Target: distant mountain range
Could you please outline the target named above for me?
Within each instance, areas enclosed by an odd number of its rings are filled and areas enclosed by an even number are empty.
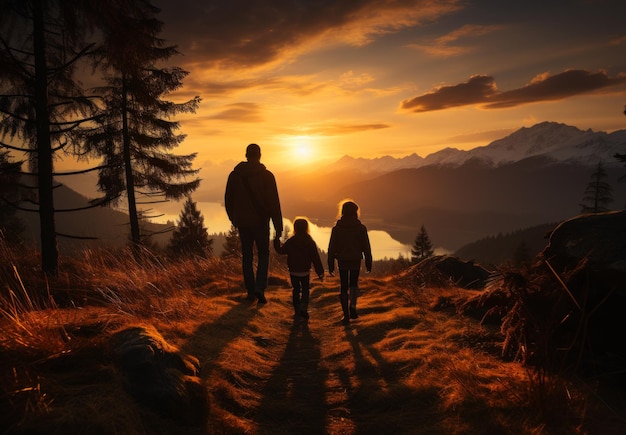
[[[572,126],[554,122],[543,122],[530,127],[524,127],[505,137],[494,141],[487,145],[465,151],[454,148],[446,148],[425,157],[414,154],[401,158],[387,156],[371,159],[344,156],[330,167],[334,170],[354,170],[367,173],[375,172],[380,173],[389,172],[401,169],[414,168],[431,165],[460,166],[470,160],[477,159],[494,166],[512,163],[531,157],[543,156],[564,163],[578,163],[586,165],[596,165],[599,161],[608,166],[616,166],[620,163],[613,157],[615,153],[626,153],[626,130],[621,130],[610,133],[588,130],[584,131]]]

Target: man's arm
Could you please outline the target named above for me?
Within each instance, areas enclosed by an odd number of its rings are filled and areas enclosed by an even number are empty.
[[[230,221],[233,222],[233,205],[235,194],[234,195],[233,176],[233,172],[231,172],[228,178],[225,191],[224,199],[225,209]]]
[[[268,207],[273,224],[277,237],[281,237],[283,230],[283,225],[281,208],[280,203],[276,181],[274,175],[268,171],[269,176],[268,177],[269,182],[268,191],[268,203],[269,201]]]

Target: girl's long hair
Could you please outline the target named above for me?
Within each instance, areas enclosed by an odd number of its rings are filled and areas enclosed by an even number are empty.
[[[344,216],[351,217],[359,218],[360,214],[360,210],[358,205],[353,199],[347,198],[339,202],[338,209],[338,219]]]

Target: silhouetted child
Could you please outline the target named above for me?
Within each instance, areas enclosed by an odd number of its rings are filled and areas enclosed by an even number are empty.
[[[293,305],[296,316],[301,316],[308,320],[308,308],[310,292],[310,271],[312,263],[320,280],[324,279],[324,271],[317,245],[310,235],[308,221],[302,218],[299,218],[294,221],[294,235],[291,237],[282,245],[278,237],[274,239],[274,249],[280,254],[286,254],[289,272],[292,285]]]
[[[350,318],[354,319],[358,318],[357,308],[357,301],[359,293],[358,283],[361,264],[361,260],[365,258],[366,271],[371,272],[372,264],[372,256],[370,243],[366,227],[359,221],[359,207],[354,201],[346,200],[340,204],[341,216],[332,230],[328,250],[328,273],[333,276],[335,265],[335,259],[337,260],[340,278],[340,301],[344,316],[342,320],[344,324],[350,323]]]

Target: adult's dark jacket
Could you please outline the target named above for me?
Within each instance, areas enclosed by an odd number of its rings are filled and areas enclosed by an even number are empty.
[[[245,161],[238,163],[228,177],[225,194],[225,206],[228,217],[236,228],[249,228],[268,225],[270,218],[277,233],[281,234],[283,229],[282,216],[278,192],[274,175],[262,163]]]
[[[280,254],[288,254],[288,268],[291,273],[309,273],[312,263],[318,276],[322,276],[324,271],[317,245],[309,234],[295,234],[282,245],[279,239],[274,239],[274,249]]]
[[[364,257],[367,271],[371,271],[372,265],[372,256],[371,247],[366,227],[361,222],[357,217],[344,216],[337,221],[333,228],[331,234],[328,251],[328,264],[329,272],[333,272],[335,259],[336,259],[340,270],[347,269],[358,269]]]

